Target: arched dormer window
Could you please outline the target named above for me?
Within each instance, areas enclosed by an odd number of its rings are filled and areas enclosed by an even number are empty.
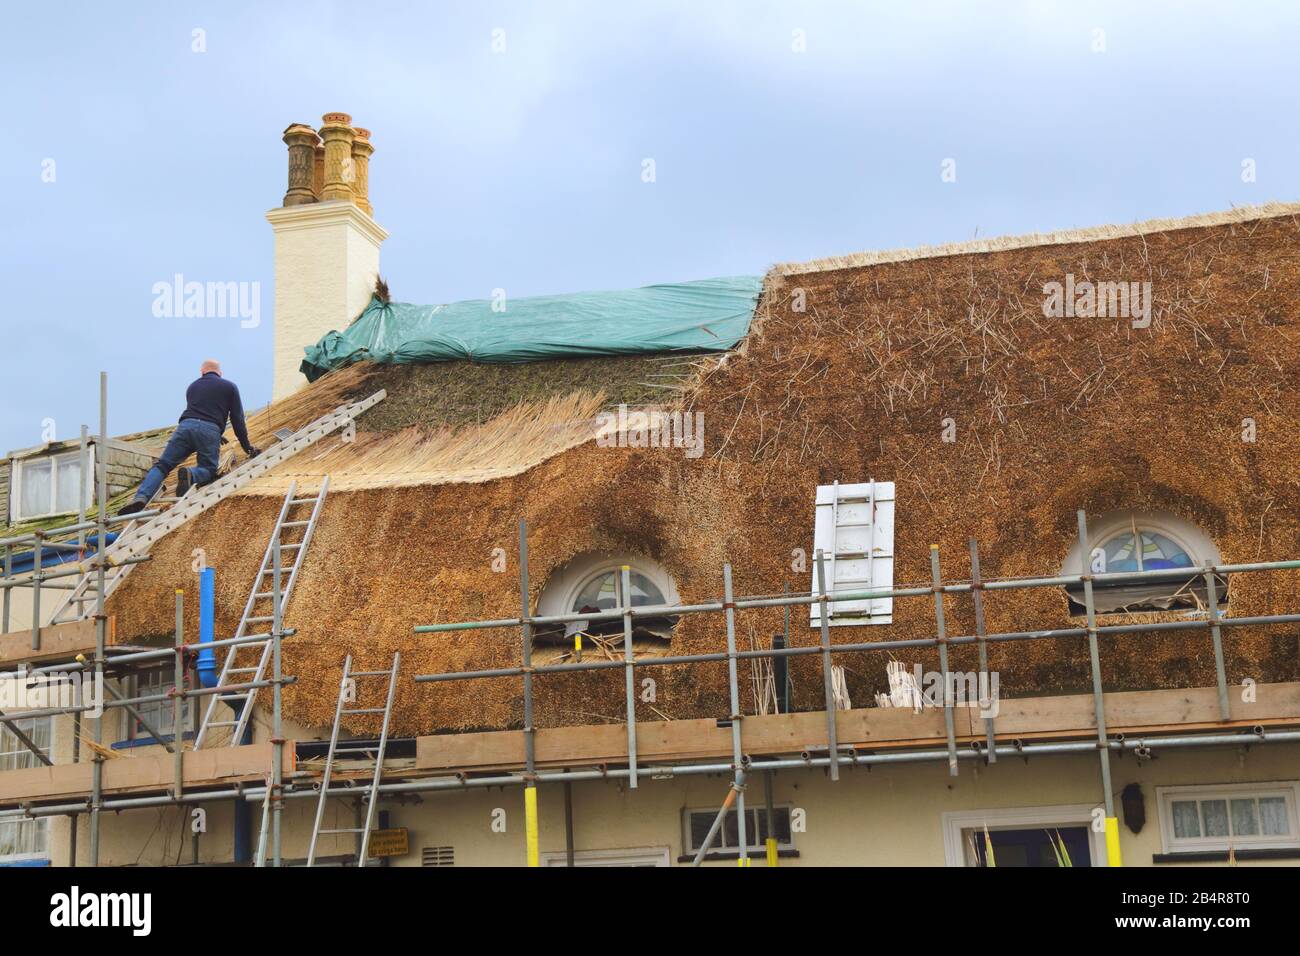
[[[1117,579],[1094,582],[1094,603],[1097,613],[1115,613],[1206,609],[1208,596],[1204,576],[1193,569],[1222,563],[1219,553],[1211,538],[1190,522],[1166,512],[1115,511],[1089,521],[1089,554],[1085,563],[1077,539],[1062,567],[1062,575],[1080,574],[1086,566],[1091,573],[1128,573],[1136,576],[1128,580]],[[1083,585],[1079,584],[1066,586],[1072,615],[1086,614]],[[1154,580],[1140,576],[1143,572],[1189,568],[1188,576],[1166,577]],[[1221,608],[1227,606],[1227,578],[1217,574],[1217,598]]]
[[[630,602],[633,607],[675,606],[681,601],[671,576],[657,562],[642,556],[623,553],[600,552],[580,555],[559,568],[550,576],[537,601],[536,616],[615,610],[622,606],[622,567],[629,566]],[[535,632],[535,644],[574,647],[574,634],[579,633],[621,645],[623,624],[621,619],[596,621],[578,621],[562,626],[539,626]],[[633,646],[641,653],[663,652],[678,617],[666,614],[661,617],[634,618]]]

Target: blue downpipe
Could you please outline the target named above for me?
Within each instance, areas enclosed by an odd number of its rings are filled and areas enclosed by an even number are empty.
[[[200,621],[199,636],[201,645],[210,645],[214,638],[215,568],[206,568],[200,574]],[[199,647],[197,668],[200,682],[205,689],[216,686],[218,679],[215,650],[210,647]]]

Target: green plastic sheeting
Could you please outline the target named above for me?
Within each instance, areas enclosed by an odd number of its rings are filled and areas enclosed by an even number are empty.
[[[306,350],[301,369],[310,382],[332,369],[363,360],[389,364],[425,363],[465,359],[486,363],[528,362],[563,357],[624,355],[685,351],[726,351],[746,335],[763,281],[758,275],[649,286],[637,289],[509,299],[497,305],[487,299],[428,306],[373,300],[343,332],[331,331]]]

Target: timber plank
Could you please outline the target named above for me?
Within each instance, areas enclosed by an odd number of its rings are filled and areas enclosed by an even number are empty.
[[[70,660],[80,653],[93,652],[96,644],[94,620],[87,619],[67,623],[43,626],[40,631],[41,650],[33,651],[31,647],[31,630],[25,630],[0,634],[0,667],[28,662],[40,662],[65,659]],[[110,641],[112,634],[113,620],[110,616],[108,627]],[[55,591],[57,597],[65,592]]]
[[[185,752],[183,777],[186,789],[247,781],[262,781],[270,769],[274,751],[273,745],[268,742],[238,747],[224,747]],[[0,805],[13,805],[25,802],[83,798],[91,792],[93,763],[88,760],[81,763],[37,767],[0,773]],[[155,754],[107,759],[103,764],[103,790],[105,794],[124,795],[166,790],[172,786],[174,757],[158,747]],[[285,748],[285,774],[289,774],[295,767],[294,749],[291,741]]]
[[[1110,693],[1104,697],[1109,733],[1135,734],[1300,723],[1300,682],[1256,685],[1256,701],[1242,702],[1240,688],[1230,688],[1231,722],[1220,722],[1216,688],[1201,688]],[[946,745],[943,709],[930,707],[918,713],[902,708],[863,708],[836,712],[839,745],[861,751]],[[1092,694],[1002,700],[994,722],[998,739],[1085,738],[1096,735]],[[524,765],[524,742],[520,730],[418,737],[416,743],[416,769],[429,771],[514,769]],[[731,761],[731,731],[713,719],[637,722],[638,759],[641,763],[702,760]],[[611,724],[539,729],[536,733],[536,764],[543,768],[625,762],[627,753],[625,726]],[[798,754],[805,751],[824,757],[827,740],[825,712],[802,713],[745,717],[742,726],[742,750],[749,755]],[[977,707],[954,707],[954,734],[960,742],[984,739],[984,722]]]

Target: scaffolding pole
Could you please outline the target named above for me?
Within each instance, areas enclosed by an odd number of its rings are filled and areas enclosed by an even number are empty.
[[[985,620],[983,606],[983,589],[981,579],[978,544],[976,538],[972,536],[969,543],[971,566],[971,587],[979,662],[979,672],[978,680],[983,681],[983,688],[991,688],[991,679],[989,670]],[[996,763],[996,739],[994,721],[991,708],[993,702],[991,697],[986,701],[982,696],[979,703],[990,712],[984,718],[986,733],[987,757],[989,763]]]
[[[822,673],[825,707],[827,715],[827,744],[829,757],[835,758],[838,754],[837,724],[833,685],[831,646],[829,634],[829,614],[828,595],[833,586],[832,582],[828,588],[823,550],[818,549],[815,556],[817,572],[819,599],[820,639],[820,650],[822,658]],[[830,763],[830,776],[832,781],[839,781],[839,764],[833,758]],[[733,602],[732,608],[733,614],[735,606]]]
[[[96,598],[94,619],[96,640],[94,662],[96,687],[103,687],[107,623],[105,608],[106,577],[105,573],[107,492],[106,457],[102,452],[108,440],[108,399],[107,372],[100,372],[99,446],[101,453],[96,456],[97,512]],[[97,868],[99,864],[101,812],[103,779],[103,711],[94,719],[94,746],[92,757],[92,793],[91,797],[89,866]]]
[[[176,589],[175,596],[174,679],[172,694],[173,723],[172,750],[174,761],[174,794],[178,800],[183,796],[183,718],[185,698],[184,687],[184,625],[183,621],[184,593],[182,589]],[[162,741],[160,736],[155,735],[155,739]]]
[[[525,811],[525,860],[528,867],[540,867],[537,796],[535,774],[535,729],[533,724],[532,635],[529,615],[530,609],[527,527],[526,520],[521,519],[518,526],[519,540],[519,564],[521,651],[523,682],[523,730],[525,749],[525,770],[528,780],[524,793]]]
[[[1212,735],[1150,736],[1109,740],[1107,746],[1114,752],[1133,752],[1144,760],[1156,750],[1222,746],[1246,747],[1271,743],[1300,743],[1300,731],[1267,731],[1259,728],[1248,732]],[[416,793],[431,791],[468,791],[472,789],[524,785],[523,774],[500,774],[480,777],[455,776],[381,785],[381,792],[387,794]],[[946,762],[948,755],[945,749],[863,754],[843,754],[837,759],[841,766],[856,767],[898,764]],[[1041,744],[1010,743],[998,745],[1000,755],[1027,758],[1042,756],[1085,755],[1096,753],[1096,742],[1085,741]],[[540,771],[537,776],[541,782],[581,782],[627,778],[627,770],[606,768],[583,771]],[[729,774],[733,767],[729,762],[655,766],[655,779]],[[806,758],[784,758],[751,762],[746,773],[788,770],[827,768],[831,761],[827,758],[810,756]],[[237,792],[233,790],[205,795],[205,799],[240,796],[253,803],[265,797],[265,788]],[[286,799],[319,798],[319,791],[310,787],[286,793]],[[152,801],[146,804],[129,802],[120,808],[125,809],[135,805],[154,806],[172,802],[170,797],[137,799]],[[959,759],[983,759],[982,750],[959,750]],[[63,805],[30,810],[38,814],[68,812],[68,807]],[[330,791],[330,796],[343,796],[356,791],[342,788]],[[0,811],[0,816],[21,814],[25,811]]]
[[[635,682],[633,644],[633,624],[630,612],[632,605],[630,579],[630,566],[622,565],[620,576],[620,603],[624,611],[623,623],[625,692],[625,705],[627,732],[627,744],[629,768],[629,789],[636,789],[638,784]]]
[[[1106,725],[1092,577],[1089,571],[1092,559],[1085,511],[1081,508],[1077,513],[1081,560],[1084,568],[1083,579],[1091,677],[1092,683],[1105,817],[1104,823],[1108,865],[1115,867],[1121,866],[1118,836],[1118,823],[1114,810],[1111,778],[1110,755]]]
[[[941,586],[940,562],[938,545],[932,544],[930,551],[932,577],[934,588],[934,607],[936,622],[937,643],[941,674],[945,731],[947,743],[949,775],[954,777],[958,776],[958,766],[954,722],[954,704],[955,688],[951,685],[950,678],[946,624]]]
[[[1268,731],[1260,728],[1237,734],[1156,736],[1108,740],[1108,749],[1117,752],[1132,752],[1144,760],[1157,750],[1223,746],[1249,747],[1254,745],[1300,743],[1300,731]],[[271,789],[265,785],[260,788],[246,788],[186,793],[179,802],[172,795],[148,797],[116,798],[104,801],[104,809],[116,811],[229,799],[244,799],[250,802],[263,802]],[[381,794],[420,793],[524,785],[523,774],[506,774],[482,777],[454,776],[380,785]],[[844,754],[837,761],[843,766],[866,766],[947,761],[947,750],[867,754]],[[1007,743],[998,745],[1000,755],[1025,758],[1095,753],[1096,742],[1038,744]],[[627,770],[610,769],[541,772],[537,776],[541,782],[578,782],[627,778]],[[0,821],[84,812],[86,801],[0,810]],[[731,763],[717,763],[656,766],[655,777],[666,779],[681,776],[704,776],[731,773]],[[750,763],[749,772],[826,768],[830,759],[811,756],[807,758],[786,758]],[[285,792],[285,799],[319,798],[319,790],[311,787]],[[343,788],[329,790],[330,797],[355,796],[355,789]],[[959,751],[959,759],[983,759],[981,750]]]
[[[272,638],[273,642],[273,723],[271,739],[273,746],[272,787],[272,822],[273,866],[277,868],[282,867],[283,758],[285,741],[282,734],[282,562],[280,536],[277,532],[274,537],[273,552]],[[251,696],[243,706],[253,707]]]
[[[742,746],[742,732],[743,712],[739,692],[735,629],[735,611],[733,600],[732,568],[729,562],[723,567],[725,616],[728,657],[728,673],[730,708],[731,712],[732,762],[734,776],[733,791],[737,805],[739,854],[737,863],[741,867],[749,867],[746,811],[745,806],[745,759]]]

